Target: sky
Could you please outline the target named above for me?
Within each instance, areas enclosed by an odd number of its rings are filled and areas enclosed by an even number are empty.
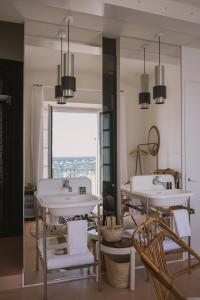
[[[53,157],[63,157],[86,156],[96,156],[97,148],[97,113],[85,113],[63,112],[53,112]]]

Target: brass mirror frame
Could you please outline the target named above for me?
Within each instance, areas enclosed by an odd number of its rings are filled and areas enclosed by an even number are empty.
[[[160,135],[159,130],[157,126],[154,125],[150,127],[148,134],[148,148],[149,152],[152,156],[156,156],[158,154],[160,147]],[[156,130],[155,131],[157,135],[157,142],[153,143],[155,142],[150,142],[150,134],[152,130]],[[152,149],[152,144],[156,144],[157,145],[156,149]]]

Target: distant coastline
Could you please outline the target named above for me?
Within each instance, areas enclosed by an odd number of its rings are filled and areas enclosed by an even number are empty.
[[[53,173],[54,177],[67,177],[65,176],[73,177],[84,176],[88,176],[90,172],[95,172],[96,168],[96,158],[92,156],[82,156],[78,157],[53,157],[52,166],[53,164]]]

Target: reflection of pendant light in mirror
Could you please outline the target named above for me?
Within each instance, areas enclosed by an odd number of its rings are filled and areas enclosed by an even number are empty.
[[[68,30],[68,41],[67,39],[68,46],[67,44],[68,48],[67,53],[64,53],[64,76],[62,76],[61,81],[62,88],[63,92],[63,96],[67,98],[71,98],[74,97],[74,93],[76,90],[76,79],[74,76],[74,56],[71,52],[70,54],[70,24],[73,20],[72,17],[68,17],[64,20],[67,22]]]
[[[144,72],[141,76],[141,84],[142,92],[139,93],[139,104],[141,109],[148,109],[149,107],[150,101],[149,84],[149,75],[147,74],[146,73],[145,65],[146,61],[146,50],[144,46]]]
[[[57,100],[57,104],[66,104],[66,100],[63,96],[63,90],[61,84],[61,80],[63,72],[63,38],[67,37],[65,36],[67,35],[63,32],[62,32],[58,35],[60,36],[61,46],[60,64],[60,65],[57,66],[57,85],[55,87],[55,97]]]
[[[164,66],[160,64],[160,38],[161,34],[158,35],[159,41],[159,63],[155,68],[155,85],[153,88],[153,98],[155,99],[155,103],[158,104],[163,104],[165,103],[166,95],[166,87],[164,83]]]

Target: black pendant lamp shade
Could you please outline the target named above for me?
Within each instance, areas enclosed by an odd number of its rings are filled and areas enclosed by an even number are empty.
[[[149,83],[149,76],[150,75],[146,74],[145,67],[145,51],[146,49],[144,47],[144,72],[141,76],[141,84],[142,92],[139,93],[139,104],[141,109],[147,109],[149,108],[150,100]]]
[[[63,92],[61,84],[61,68],[59,64],[57,67],[57,83],[58,83],[55,87],[55,97],[57,100],[57,104],[66,104],[66,100],[63,96]]]
[[[61,80],[61,83],[63,91],[63,96],[67,98],[71,98],[74,97],[74,93],[76,90],[76,79],[74,76],[74,56],[71,52],[70,54],[70,47],[69,49],[70,44],[69,39],[70,31],[69,33],[70,19],[69,17],[68,22],[68,49],[67,53],[64,53],[64,75]]]
[[[164,83],[164,66],[160,64],[160,35],[159,37],[159,65],[155,67],[155,84],[156,84],[153,88],[153,98],[155,99],[155,103],[158,104],[163,104],[165,103],[166,95],[166,87]]]

